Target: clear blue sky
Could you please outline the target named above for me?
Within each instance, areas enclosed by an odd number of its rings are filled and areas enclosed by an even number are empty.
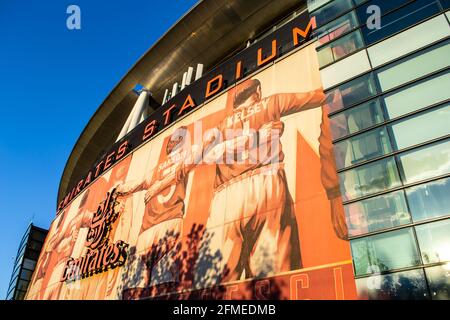
[[[66,161],[76,140],[89,119],[114,86],[145,51],[197,1],[190,0],[114,1],[107,0],[37,1],[0,0],[0,108],[1,112],[0,139],[0,166],[1,170],[0,201],[1,230],[0,235],[0,300],[5,298],[16,252],[20,240],[33,215],[35,225],[48,228],[54,216],[58,184]],[[74,3],[81,8],[81,30],[70,31],[66,27],[66,8]]]

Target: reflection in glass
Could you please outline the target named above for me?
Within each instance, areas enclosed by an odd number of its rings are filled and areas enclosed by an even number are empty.
[[[395,123],[389,126],[395,138],[396,149],[399,150],[418,144],[445,136],[446,135],[450,134],[450,104],[424,112]],[[412,130],[412,128],[421,128],[417,130]]]
[[[450,55],[450,43],[448,42],[431,48],[409,57],[405,60],[396,63],[392,66],[387,67],[375,72],[378,78],[382,91],[386,91],[405,83],[426,75],[449,66],[450,66],[450,61],[448,58]]]
[[[411,222],[410,216],[407,207],[403,191],[398,191],[392,193],[368,199],[362,201],[349,204],[345,206],[345,213],[349,236],[354,236],[407,224]]]
[[[19,290],[25,291],[25,293],[28,287],[29,281],[23,280],[19,280],[16,288]]]
[[[397,167],[393,158],[388,158],[368,164],[340,173],[340,179],[341,193],[344,200],[352,200],[367,195],[393,188],[401,185]]]
[[[27,250],[24,256],[27,258],[37,261],[39,257],[40,253],[39,251],[31,250]]]
[[[341,109],[358,103],[368,98],[377,94],[377,89],[374,80],[373,75],[370,73],[363,76],[342,85],[328,92],[327,93],[327,107],[330,113]]]
[[[18,259],[16,258],[17,259],[15,263],[15,265],[20,265],[24,259],[24,255],[22,253]],[[27,260],[29,259],[25,259],[25,263]],[[24,265],[25,267],[25,264]]]
[[[26,292],[27,291],[17,291],[15,296],[15,300],[24,300]]]
[[[413,266],[420,264],[420,259],[411,228],[407,228],[352,240],[351,241],[351,247],[356,276],[388,271],[390,270]]]
[[[407,0],[380,0],[377,2],[386,4],[410,1],[410,3],[382,17],[383,21],[381,29],[373,28],[369,29],[367,25],[364,25],[362,29],[367,46],[393,34],[405,29],[440,12],[440,7],[437,0],[417,0],[413,1]]]
[[[309,12],[312,12],[316,10],[320,7],[324,6],[325,4],[330,2],[334,0],[307,0],[307,4]]]
[[[337,169],[341,169],[358,163],[367,160],[387,154],[392,151],[390,140],[385,127],[378,128],[366,133],[361,134],[340,142],[334,145]]]
[[[324,6],[316,11],[312,14],[316,19],[317,25],[318,27],[322,26],[329,21],[335,18],[346,11],[350,10],[353,5],[351,0],[342,0],[338,1],[333,1],[329,4]]]
[[[450,263],[442,266],[437,266],[425,269],[426,274],[431,292],[432,298],[434,300],[450,300]]]
[[[363,47],[362,37],[358,30],[354,32],[336,40],[322,48],[318,49],[318,55],[319,65],[322,67],[331,63],[337,60],[349,55],[354,52],[358,49]]]
[[[384,117],[381,108],[379,100],[377,99],[347,110],[343,112],[330,117],[330,125],[333,137],[333,139],[338,139],[370,127],[384,121]]]
[[[386,109],[390,119],[392,119],[434,104],[450,99],[450,79],[450,71],[414,84],[392,94],[387,96],[384,98]]]
[[[405,183],[411,183],[430,178],[450,173],[450,140],[446,140],[446,141],[438,143],[400,155],[398,158],[401,163],[403,171],[402,172],[402,178]]]
[[[414,221],[418,221],[448,215],[450,214],[450,178],[446,178],[430,183],[406,189],[406,193],[412,217]]]
[[[40,242],[44,242],[47,234],[45,233],[34,231],[33,233],[32,231],[31,237],[35,240]]]
[[[30,241],[29,241],[28,245],[28,249],[31,250],[39,251],[40,252],[41,247],[42,249],[42,242],[39,242],[32,240]]]
[[[24,280],[28,280],[29,281],[31,279],[33,271],[29,270],[22,269],[21,273],[20,278]]]
[[[35,270],[34,269],[36,265],[36,261],[31,260],[29,259],[25,259],[23,265],[23,267],[31,270]]]
[[[445,262],[450,262],[450,219],[422,225],[416,227],[416,232],[424,263]]]
[[[429,299],[429,296],[425,279],[422,269],[414,270],[384,275],[376,275],[365,278],[356,279],[357,292],[360,299],[381,300],[412,300]]]
[[[371,2],[367,4],[356,9],[358,16],[361,19],[367,19],[367,8],[372,5],[375,5],[379,7],[381,11],[382,16],[383,15],[392,10],[398,8],[406,3],[411,0],[392,0],[388,1],[382,0],[372,0]]]
[[[339,18],[334,20],[320,28],[315,31],[318,36],[318,45],[323,45],[356,28],[358,25],[357,19],[353,10],[351,12]]]

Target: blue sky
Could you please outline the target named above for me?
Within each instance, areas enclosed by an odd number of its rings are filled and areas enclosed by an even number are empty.
[[[135,1],[88,0],[58,1],[32,1],[0,0],[0,106],[2,123],[0,127],[0,164],[1,172],[0,195],[2,228],[0,234],[0,300],[5,297],[13,265],[13,260],[22,235],[32,218],[35,225],[47,228],[54,217],[58,184],[66,161],[75,142],[89,119],[114,86],[145,51],[197,1],[193,0]],[[66,8],[74,3],[81,8],[81,30],[68,30],[66,26]]]

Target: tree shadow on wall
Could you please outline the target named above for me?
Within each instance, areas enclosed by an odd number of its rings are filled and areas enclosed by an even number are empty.
[[[274,273],[274,263],[275,263],[273,255],[269,254],[271,251],[263,247],[255,262],[258,266],[258,269],[253,277],[238,284],[224,297],[225,299],[242,300],[277,300],[282,298],[282,289],[286,284],[283,279],[276,277]]]
[[[168,231],[144,254],[136,252],[136,248],[132,247],[123,271],[118,291],[122,293],[119,298],[126,299],[194,300],[205,299],[280,299],[284,283],[275,277],[267,278],[271,273],[272,269],[272,257],[264,250],[262,251],[260,269],[254,278],[241,281],[237,284],[229,285],[220,283],[230,275],[230,269],[226,266],[220,249],[214,250],[212,242],[214,234],[210,231],[206,231],[203,225],[194,224],[187,236],[181,238],[179,233]]]
[[[179,232],[168,231],[145,253],[137,253],[135,247],[130,248],[129,255],[122,274],[118,292],[122,293],[119,298],[126,299],[143,299],[147,298],[158,299],[192,299],[195,289],[207,288],[218,284],[221,278],[227,275],[228,271],[222,267],[222,256],[219,250],[212,251],[211,246],[212,233],[205,231],[204,226],[194,224],[187,236],[181,237]]]

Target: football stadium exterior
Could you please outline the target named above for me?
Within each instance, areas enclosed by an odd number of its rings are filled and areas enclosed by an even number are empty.
[[[74,147],[61,178],[55,215],[27,291],[27,299],[450,299],[450,0],[279,0],[275,1],[205,0],[198,3],[155,43],[121,80],[92,117]]]

